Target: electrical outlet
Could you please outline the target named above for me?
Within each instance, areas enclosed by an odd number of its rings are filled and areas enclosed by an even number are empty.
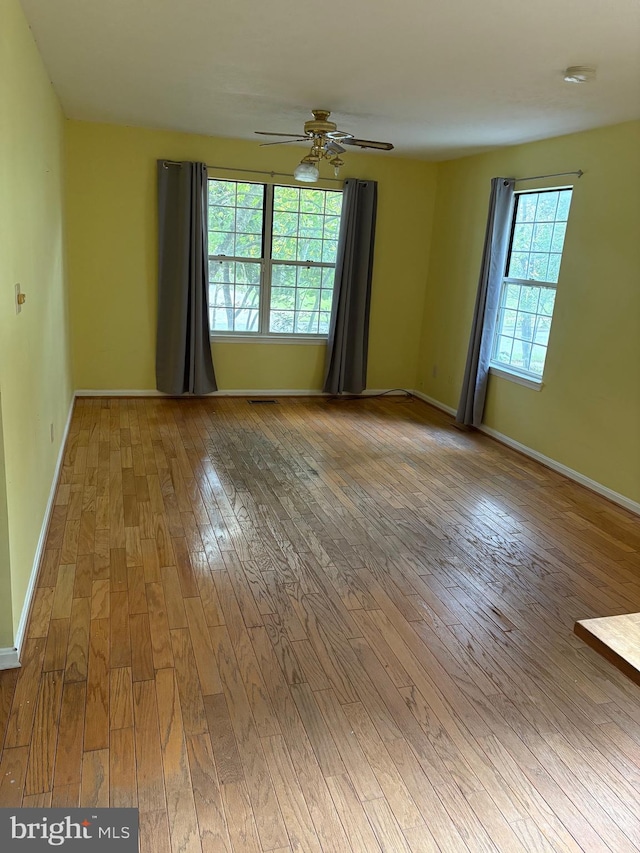
[[[432,370],[432,378],[437,378],[438,373],[438,369],[437,365],[433,365]]]
[[[50,440],[52,444],[54,441],[54,425],[52,422],[50,425]]]
[[[21,287],[18,282],[15,286],[15,302],[16,314],[20,313],[22,309],[23,300],[21,298],[22,294],[21,293]]]

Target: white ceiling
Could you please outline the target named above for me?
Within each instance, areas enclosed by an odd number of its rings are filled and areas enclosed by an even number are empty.
[[[632,0],[346,0],[342,3],[294,0],[20,0],[66,115],[75,119],[170,129],[216,136],[256,139],[254,129],[298,133],[313,107],[330,109],[339,127],[360,137],[393,142],[401,155],[441,160],[499,146],[554,136],[640,117],[640,1]],[[563,83],[562,70],[574,64],[597,66],[597,82],[585,85]]]

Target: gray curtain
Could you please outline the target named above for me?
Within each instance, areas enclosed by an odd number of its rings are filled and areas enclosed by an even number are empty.
[[[211,354],[208,309],[207,174],[206,166],[201,163],[182,162],[174,164],[158,161],[158,199],[159,267],[156,360],[157,389],[174,396],[186,393],[200,395],[217,390]]]
[[[326,353],[324,391],[333,394],[344,392],[358,394],[366,388],[366,379],[370,302],[377,201],[377,182],[348,179],[344,183],[342,213],[338,244],[333,304]]]
[[[510,239],[514,194],[514,180],[502,178],[492,178],[488,218],[478,287],[464,378],[456,421],[467,426],[479,426],[482,421],[487,389],[489,365],[502,282]]]

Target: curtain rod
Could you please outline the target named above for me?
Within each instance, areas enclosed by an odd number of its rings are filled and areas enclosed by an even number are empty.
[[[575,175],[579,178],[583,176],[584,173],[583,170],[579,170],[575,171],[570,171],[551,174],[532,176],[509,179],[516,183],[525,181],[570,175]]]
[[[207,169],[239,172],[269,175],[271,177],[280,176],[294,178],[294,175],[289,173],[283,173],[272,171],[229,167],[218,165],[212,165],[206,164]],[[171,165],[181,165],[180,161],[163,160],[164,169]],[[344,182],[340,179],[332,178],[324,178],[320,177],[319,180],[324,181],[334,182],[342,184]]]

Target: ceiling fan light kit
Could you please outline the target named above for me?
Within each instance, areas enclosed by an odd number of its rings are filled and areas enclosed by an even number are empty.
[[[311,141],[312,145],[310,150],[294,171],[294,178],[299,181],[310,183],[315,183],[319,178],[319,171],[318,164],[325,158],[334,168],[334,174],[338,178],[340,168],[344,163],[340,156],[346,150],[341,143],[365,149],[392,150],[394,146],[390,143],[371,140],[354,139],[354,135],[338,129],[336,123],[329,121],[330,111],[326,110],[314,109],[312,112],[314,119],[305,122],[303,133],[298,136],[294,134],[282,134],[271,132],[255,131],[260,135],[290,137],[280,142],[261,143],[265,145],[285,144],[289,142],[298,142]]]
[[[298,181],[308,183],[315,183],[319,178],[319,170],[317,166],[309,157],[305,157],[298,165],[294,171],[294,178]]]

